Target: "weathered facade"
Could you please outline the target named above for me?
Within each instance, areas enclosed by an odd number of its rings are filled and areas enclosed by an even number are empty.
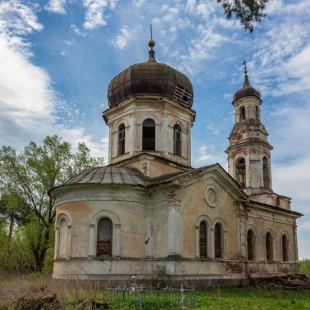
[[[296,221],[302,214],[290,210],[290,198],[272,192],[270,152],[272,148],[267,139],[268,134],[260,118],[261,95],[249,84],[246,69],[244,86],[235,93],[233,101],[236,114],[235,125],[231,133],[227,150],[228,158],[228,173],[218,164],[197,168],[191,168],[191,128],[195,120],[195,112],[192,107],[194,93],[191,84],[187,77],[169,66],[156,62],[153,49],[155,43],[151,39],[148,62],[133,65],[116,76],[110,83],[108,92],[109,108],[103,112],[104,119],[109,128],[109,165],[82,172],[62,185],[51,190],[50,195],[56,202],[56,224],[54,278],[129,280],[134,274],[138,279],[151,280],[158,265],[165,268],[169,280],[200,283],[204,285],[221,284],[236,285],[245,284],[250,275],[256,277],[298,272]]]

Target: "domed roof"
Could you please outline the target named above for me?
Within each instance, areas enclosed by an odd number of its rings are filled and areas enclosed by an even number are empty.
[[[74,176],[62,185],[81,184],[117,184],[136,185],[140,185],[144,186],[144,182],[133,169],[110,165],[111,166],[106,166],[88,169]]]
[[[190,108],[193,102],[193,88],[189,79],[183,74],[165,64],[157,62],[154,57],[155,53],[153,49],[155,42],[150,39],[149,44],[150,48],[148,61],[142,63],[134,64],[120,73],[112,79],[108,87],[108,97],[109,107],[117,106],[118,103],[132,96],[139,96],[156,95],[171,98]]]
[[[260,93],[254,88],[250,85],[247,73],[246,65],[244,71],[245,75],[245,78],[244,83],[242,88],[240,89],[234,94],[233,101],[249,96],[254,96],[260,99]],[[245,66],[245,63],[244,64]]]

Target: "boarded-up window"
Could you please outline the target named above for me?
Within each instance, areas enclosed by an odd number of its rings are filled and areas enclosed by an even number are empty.
[[[254,258],[254,234],[253,230],[249,229],[247,233],[247,256],[248,260],[253,260]]]
[[[268,232],[267,231],[265,240],[266,254],[266,259],[267,261],[271,261],[273,258],[272,252],[273,250],[272,241],[273,243],[272,238],[272,236],[270,232]]]
[[[173,139],[174,155],[181,156],[182,156],[182,139],[181,141],[182,136],[181,136],[182,134],[180,126],[176,124],[173,128]]]
[[[288,261],[288,240],[286,235],[283,235],[282,238],[282,257],[283,261]]]
[[[119,126],[118,133],[118,155],[121,155],[125,153],[125,128],[124,124],[122,124]]]
[[[142,150],[155,150],[155,124],[154,120],[150,119],[146,119],[143,123],[142,130]]]
[[[215,225],[214,234],[214,240],[215,254],[215,258],[221,258],[222,256],[222,228],[220,223],[218,223]]]
[[[68,227],[66,219],[61,219],[59,226],[59,257],[66,257],[67,255],[67,249],[68,231]]]
[[[201,222],[199,228],[199,243],[200,257],[207,257],[207,227],[205,222]]]
[[[103,255],[108,256],[112,256],[112,246],[113,228],[111,220],[107,218],[103,218],[98,222],[97,239],[97,254],[98,256]]]

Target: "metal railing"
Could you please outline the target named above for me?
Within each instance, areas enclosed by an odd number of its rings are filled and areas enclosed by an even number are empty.
[[[107,301],[112,307],[112,309],[129,310],[133,309],[148,310],[156,310],[163,309],[167,310],[174,309],[186,309],[188,310],[195,309],[196,305],[196,294],[195,289],[184,289],[182,285],[180,289],[168,287],[162,289],[158,288],[147,288],[143,285],[139,286],[133,286],[129,288],[125,286],[120,286],[116,288],[107,288],[105,297]]]

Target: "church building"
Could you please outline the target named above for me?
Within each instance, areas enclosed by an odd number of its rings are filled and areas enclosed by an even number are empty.
[[[192,108],[194,96],[192,84],[186,76],[168,65],[156,62],[154,49],[155,41],[149,40],[149,57],[146,62],[134,64],[114,77],[108,87],[108,98],[109,108],[103,112],[103,118],[109,129],[109,165],[81,172],[60,186],[51,189],[49,195],[56,203],[55,249],[53,277],[59,279],[71,278],[121,281],[130,280],[132,276],[143,281],[154,279],[154,272],[159,268],[165,271],[167,280],[197,284],[245,285],[250,277],[264,277],[298,272],[298,261],[296,220],[303,215],[291,210],[291,199],[272,191],[271,154],[272,147],[268,141],[268,133],[261,119],[261,100],[259,92],[250,85],[245,64],[245,78],[243,86],[235,93],[232,103],[235,113],[235,123],[229,137],[229,144],[226,150],[228,157],[228,173],[217,163],[197,168],[191,167],[191,129],[194,124],[196,112]]]

